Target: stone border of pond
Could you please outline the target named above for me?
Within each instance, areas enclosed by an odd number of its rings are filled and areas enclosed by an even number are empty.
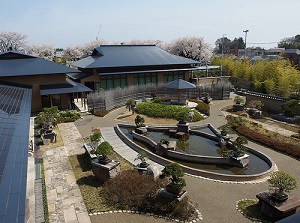
[[[228,181],[247,181],[260,180],[265,178],[272,172],[276,169],[276,164],[266,155],[262,153],[257,151],[254,149],[247,146],[247,150],[260,158],[266,162],[270,167],[268,170],[258,174],[248,175],[234,175],[217,173],[198,169],[190,167],[180,164],[184,172],[189,174],[203,177],[217,180]],[[122,124],[118,124],[115,128],[117,135],[130,147],[138,152],[142,151],[146,152],[149,158],[158,163],[165,166],[166,165],[173,162],[167,158],[158,155],[142,147],[135,143],[124,134],[120,129],[120,127],[134,127],[134,125]],[[168,131],[168,129],[173,129],[177,127],[163,126],[158,127],[154,126],[150,126],[146,128],[148,128],[152,130],[155,129],[157,130]],[[157,143],[146,137],[143,138],[152,146],[158,145]],[[206,124],[208,125],[203,125],[203,127],[207,126],[214,129],[213,132],[219,132],[213,128],[210,124]],[[179,153],[174,151],[169,150],[166,152]],[[201,132],[202,135],[207,134],[213,136],[210,134]],[[213,158],[218,158],[217,156]]]

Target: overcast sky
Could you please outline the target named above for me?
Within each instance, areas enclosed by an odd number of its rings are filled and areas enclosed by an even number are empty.
[[[121,0],[6,0],[0,0],[1,5],[0,22],[0,31],[12,31],[28,35],[29,44],[49,44],[55,47],[66,47],[85,43],[97,38],[106,40],[110,42],[123,42],[135,39],[141,40],[158,39],[167,42],[180,37],[189,36],[200,36],[213,47],[216,40],[226,34],[226,37],[232,40],[236,37],[245,37],[243,30],[249,29],[247,37],[247,46],[259,46],[266,49],[277,46],[277,42],[286,37],[292,37],[300,33],[299,27],[300,17],[300,0],[253,0],[249,1],[235,0]]]

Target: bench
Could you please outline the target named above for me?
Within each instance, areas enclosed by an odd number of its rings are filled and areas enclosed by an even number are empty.
[[[93,159],[97,158],[97,155],[96,154],[92,154],[91,151],[95,149],[99,144],[99,142],[87,142],[89,143],[84,143],[84,148],[86,152],[86,153],[92,161]]]
[[[277,202],[273,201],[272,196],[272,195],[269,191],[265,191],[256,195],[256,196],[259,200],[259,202],[261,206],[261,212],[265,214],[267,216],[273,218],[282,218],[286,217],[295,213],[297,208],[300,206],[300,201],[297,197],[293,196],[289,196],[289,197],[286,201],[282,202]]]

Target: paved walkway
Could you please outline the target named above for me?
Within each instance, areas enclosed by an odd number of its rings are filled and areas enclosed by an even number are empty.
[[[113,127],[102,127],[100,128],[102,136],[103,137],[105,141],[107,141],[111,144],[115,151],[116,152],[124,158],[131,163],[135,165],[139,163],[140,161],[134,159],[137,157],[138,152],[137,152],[125,144],[118,136],[115,131]],[[157,166],[158,170],[163,171],[161,170],[165,167],[161,165],[160,165],[155,162],[154,162],[151,160],[147,160],[147,162],[148,164]]]
[[[44,167],[45,179],[47,194],[49,217],[51,223],[57,222],[80,223],[89,223],[90,219],[88,214],[80,191],[75,178],[68,156],[84,153],[84,149],[82,148],[83,140],[77,129],[73,123],[65,123],[58,125],[64,144],[64,146],[45,151],[43,155],[44,161]]]

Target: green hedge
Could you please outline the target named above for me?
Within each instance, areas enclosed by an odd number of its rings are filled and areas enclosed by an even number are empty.
[[[158,103],[150,102],[144,102],[139,104],[138,104],[135,109],[137,113],[146,115],[151,117],[162,118],[168,118],[175,119],[177,120],[180,114],[181,113],[185,111],[189,112],[193,110],[185,108],[187,107],[185,107],[176,105],[166,105]],[[196,122],[202,120],[203,118],[199,113],[195,112],[194,113],[193,121]]]
[[[210,108],[209,104],[207,104],[200,100],[194,99],[189,99],[189,101],[194,102],[198,104],[195,109],[201,113],[202,113],[208,116],[210,115]]]
[[[274,139],[271,138],[267,136],[252,130],[245,126],[241,125],[236,128],[236,131],[240,134],[246,137],[251,140],[268,147],[275,150],[292,156],[299,159],[300,157],[300,146],[294,145],[281,141]]]

